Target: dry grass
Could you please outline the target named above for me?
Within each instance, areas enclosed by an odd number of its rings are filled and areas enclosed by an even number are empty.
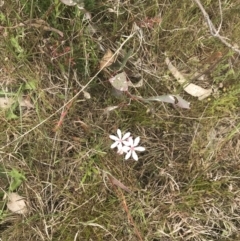
[[[210,34],[201,12],[193,1],[85,1],[85,7],[93,14],[90,22],[83,20],[83,12],[74,7],[68,7],[57,1],[51,4],[38,1],[20,0],[13,4],[6,1],[0,14],[2,39],[0,41],[1,59],[1,89],[23,95],[35,105],[34,109],[20,109],[16,106],[12,111],[1,111],[0,116],[1,196],[6,192],[11,181],[4,173],[15,168],[24,174],[26,179],[17,191],[28,200],[29,213],[24,216],[11,213],[6,208],[5,202],[1,201],[0,239],[5,240],[125,240],[173,241],[238,240],[240,227],[239,160],[240,149],[239,126],[239,57]],[[191,110],[179,109],[167,104],[157,103],[144,103],[129,99],[128,95],[116,96],[107,80],[113,75],[121,65],[131,80],[137,82],[142,79],[144,83],[141,88],[130,88],[131,94],[149,97],[168,93],[179,94],[191,103]],[[190,78],[212,66],[206,73],[204,80],[193,82],[204,87],[221,87],[217,93],[207,100],[200,101],[186,94],[168,70],[164,62],[165,51],[181,72]],[[139,156],[139,161],[125,161],[110,148],[109,134],[115,134],[118,127],[141,137],[141,144],[147,150]],[[222,3],[223,22],[221,33],[233,44],[239,41],[238,1]],[[117,56],[117,61],[105,71],[98,73],[100,60],[109,47]],[[218,1],[201,1],[214,24],[219,24],[219,12]],[[133,192],[129,193],[114,186],[106,173],[110,173]],[[63,38],[55,31],[47,31],[42,26],[30,25],[33,23],[44,24],[64,33]],[[67,112],[64,121],[55,132],[54,129],[59,121],[62,111]],[[103,112],[107,106],[121,105],[107,115]],[[91,94],[91,99],[84,99],[82,86]],[[223,59],[214,66],[221,53]]]

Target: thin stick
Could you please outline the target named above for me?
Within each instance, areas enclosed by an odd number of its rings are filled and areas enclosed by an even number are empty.
[[[18,137],[14,140],[1,147],[0,150],[2,150],[6,147],[19,140],[27,135],[31,132],[39,127],[45,123],[59,112],[61,111],[77,98],[89,85],[97,76],[105,67],[104,65],[99,71],[97,71],[95,75],[83,86],[82,87],[72,98],[61,107],[48,117],[40,123],[35,126],[29,130],[25,132],[25,133]],[[123,42],[113,55],[106,63],[106,65],[110,62],[118,55],[120,51],[127,42],[134,36],[136,32],[133,32],[132,34],[128,36],[126,40],[124,41]]]
[[[44,25],[42,24],[46,21],[41,21],[41,25],[40,23],[32,23],[28,20],[24,22],[11,27],[8,27],[0,26],[0,30],[3,29],[14,29],[20,27],[30,27],[41,28],[46,31],[51,31],[56,33],[62,37],[64,36],[63,32],[59,30],[49,26]]]
[[[73,102],[70,102],[66,107],[66,108],[64,111],[63,109],[59,120],[56,125],[53,129],[54,132],[58,131],[61,126],[62,126],[64,119],[67,114],[69,110],[72,105]]]
[[[209,28],[211,35],[217,38],[224,44],[228,47],[230,48],[237,53],[240,54],[240,50],[232,45],[232,44],[226,41],[224,37],[219,34],[220,29],[222,25],[222,11],[221,4],[220,0],[219,1],[219,5],[221,16],[221,21],[218,30],[215,27],[210,19],[209,15],[208,14],[205,10],[200,1],[201,0],[194,0],[195,2],[199,7],[204,17],[205,18]]]
[[[122,204],[125,211],[127,215],[129,223],[133,225],[134,231],[139,240],[139,241],[143,241],[142,237],[139,230],[138,229],[129,210],[128,207],[127,203],[122,191],[120,191],[122,200]]]
[[[128,207],[125,197],[123,193],[119,188],[118,190],[114,184],[113,187],[113,188],[117,195],[119,199],[121,199],[122,204],[123,208],[125,211],[127,215],[128,221],[133,227],[134,231],[136,236],[138,237],[139,241],[143,241],[142,237],[138,228],[135,223],[131,214]]]

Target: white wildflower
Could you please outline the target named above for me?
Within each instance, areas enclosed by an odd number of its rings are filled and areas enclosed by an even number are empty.
[[[123,149],[123,144],[126,145],[123,143],[127,142],[127,141],[131,134],[129,133],[131,132],[128,132],[123,135],[122,134],[121,130],[119,128],[117,131],[117,136],[111,135],[110,134],[109,138],[115,141],[111,146],[111,150],[112,149],[116,147],[118,148],[118,154],[123,154],[122,147]]]
[[[128,139],[128,140],[123,142],[124,146],[121,149],[122,151],[126,153],[125,160],[129,159],[132,155],[132,158],[136,161],[138,161],[138,156],[136,152],[137,151],[141,151],[139,152],[145,151],[145,148],[140,146],[138,146],[138,145],[140,141],[140,137],[136,137],[134,141],[132,137],[131,137],[129,138]]]

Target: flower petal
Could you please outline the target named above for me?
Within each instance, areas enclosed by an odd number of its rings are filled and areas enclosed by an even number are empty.
[[[131,147],[131,143],[128,141],[123,141],[123,143],[124,145],[129,147],[130,145]]]
[[[133,144],[135,147],[139,144],[140,140],[140,137],[136,137]]]
[[[123,146],[122,149],[123,152],[127,153],[130,149],[130,147],[128,146]]]
[[[135,151],[132,151],[132,156],[135,161],[138,161],[138,156]]]
[[[120,140],[121,138],[122,140],[122,133],[120,129],[117,129],[117,134]]]
[[[136,151],[140,151],[141,152],[147,150],[143,147],[140,146],[136,147],[133,149]]]
[[[118,146],[120,144],[118,142],[114,142],[111,146],[110,148],[112,149]]]
[[[117,154],[122,155],[124,153],[122,148],[119,147],[119,145],[117,146],[118,148]]]
[[[109,135],[109,138],[115,141],[118,141],[119,139],[119,138],[113,135]]]
[[[127,133],[126,132],[122,138],[122,140],[125,140],[129,138],[131,134],[132,133],[128,132]]]
[[[128,152],[127,153],[125,157],[125,160],[129,159],[131,155],[132,152],[130,151]]]
[[[129,137],[127,141],[129,144],[128,146],[133,146],[133,138],[131,137]]]

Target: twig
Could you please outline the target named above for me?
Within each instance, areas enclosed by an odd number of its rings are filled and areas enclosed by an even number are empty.
[[[221,30],[222,22],[222,11],[221,4],[220,0],[219,1],[219,5],[221,16],[221,21],[219,26],[217,30],[210,19],[209,15],[208,14],[205,10],[200,1],[201,0],[194,0],[196,4],[197,4],[201,11],[204,17],[205,18],[209,28],[211,35],[217,38],[224,44],[228,47],[230,48],[237,53],[240,54],[240,50],[232,45],[232,44],[225,40],[225,38],[219,34],[220,28]]]
[[[121,200],[123,208],[125,211],[127,215],[128,221],[133,227],[134,231],[136,236],[138,237],[139,241],[143,241],[142,237],[141,236],[140,232],[137,227],[129,210],[128,207],[125,197],[122,191],[121,190],[116,188],[117,187],[113,185],[113,187],[117,195]]]
[[[139,240],[139,241],[143,241],[143,240],[139,231],[136,225],[130,212],[127,205],[126,200],[124,196],[122,191],[120,191],[122,200],[122,204],[125,211],[128,217],[128,221],[133,225],[134,231]]]
[[[114,177],[109,173],[107,173],[105,172],[109,180],[114,187],[114,185],[124,190],[129,193],[132,193],[132,191],[122,183]]]
[[[56,125],[53,129],[53,130],[55,133],[58,129],[59,131],[59,129],[63,123],[64,119],[67,114],[69,110],[72,105],[73,102],[70,102],[66,107],[66,108],[64,111],[63,109],[60,117],[60,119]]]
[[[71,99],[53,113],[46,118],[41,122],[33,127],[29,130],[24,133],[23,134],[12,141],[1,147],[0,146],[0,150],[2,150],[8,146],[24,137],[34,130],[36,129],[45,123],[59,112],[63,110],[66,106],[78,97],[89,85],[97,76],[103,69],[103,68],[99,70],[98,70],[93,77],[91,77],[89,81],[83,86],[82,87]],[[112,57],[113,58],[118,55],[120,51],[125,45],[135,34],[135,32],[132,33],[126,38],[119,47],[114,54],[108,61],[112,61]]]
[[[61,36],[62,38],[64,34],[59,30],[49,26],[47,26],[47,24],[44,20],[38,19],[31,19],[33,20],[28,20],[14,26],[8,27],[0,26],[0,29],[14,29],[20,27],[30,27],[41,28],[46,31],[49,31],[54,32]]]
[[[140,232],[137,227],[129,210],[128,207],[125,197],[122,191],[123,190],[127,191],[128,193],[132,194],[132,191],[123,184],[109,173],[110,172],[104,171],[103,172],[103,181],[107,177],[111,184],[117,196],[121,201],[123,208],[125,211],[127,215],[128,221],[133,227],[134,229],[134,231],[139,240],[139,241],[143,241]],[[106,183],[105,185],[109,191],[110,190],[107,186]],[[117,189],[118,186],[121,189]],[[105,183],[105,181],[103,182]]]

